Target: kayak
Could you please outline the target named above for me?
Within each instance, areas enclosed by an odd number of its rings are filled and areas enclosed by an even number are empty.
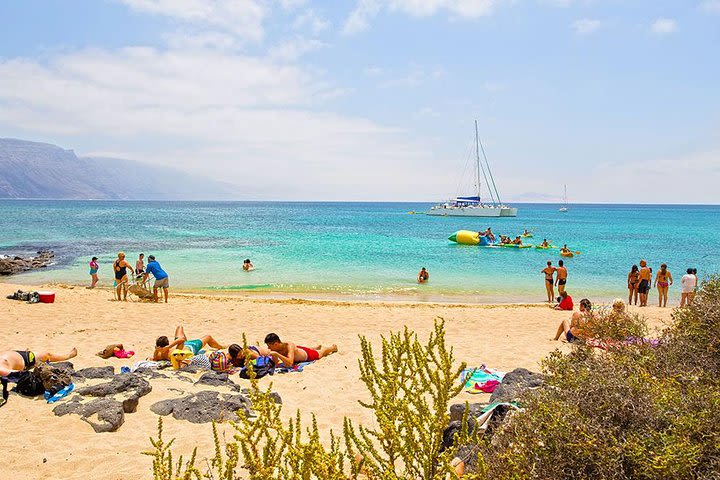
[[[554,245],[550,245],[545,247],[546,246],[544,246],[539,245],[534,247],[537,249],[546,250],[556,248]]]
[[[513,248],[520,249],[531,248],[535,245],[529,244],[524,245],[512,244],[500,244],[496,246],[499,246],[505,248]]]
[[[522,234],[521,237],[524,238],[532,238],[533,236],[533,234]]]
[[[574,254],[571,252],[561,252],[560,255],[564,257],[574,257]]]

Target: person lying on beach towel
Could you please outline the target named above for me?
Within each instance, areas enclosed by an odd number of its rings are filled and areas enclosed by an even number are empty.
[[[324,348],[320,345],[314,348],[303,347],[291,342],[282,342],[277,334],[271,333],[266,336],[264,341],[271,352],[272,357],[277,361],[289,366],[304,362],[314,361],[329,355],[338,351],[336,344]]]
[[[174,341],[170,342],[167,336],[161,336],[156,339],[156,344],[152,359],[154,361],[167,360],[171,360],[170,355],[173,350],[187,350],[192,356],[196,355],[207,345],[215,349],[221,349],[225,348],[215,340],[212,336],[208,335],[203,336],[198,339],[187,340],[184,330],[182,326],[178,326],[175,331]]]
[[[70,352],[64,355],[47,352],[36,352],[27,350],[23,351],[16,351],[12,350],[0,351],[0,376],[5,376],[11,373],[25,371],[32,369],[37,363],[65,361],[77,356],[77,349],[73,348]]]

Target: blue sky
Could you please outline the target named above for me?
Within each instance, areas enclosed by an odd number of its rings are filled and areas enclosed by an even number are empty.
[[[238,184],[239,199],[381,200],[436,200],[467,191],[470,177],[463,176],[476,118],[503,198],[516,201],[557,201],[566,182],[572,201],[609,202],[720,203],[720,54],[720,0],[363,0],[341,1],[278,0],[29,0],[0,2],[0,135],[55,143],[85,155],[117,156],[172,166]]]

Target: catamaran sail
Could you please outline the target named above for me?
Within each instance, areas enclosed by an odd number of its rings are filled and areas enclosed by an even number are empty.
[[[433,206],[427,213],[428,215],[443,216],[497,217],[512,217],[517,216],[517,209],[503,204],[499,195],[484,148],[479,139],[477,120],[475,123],[475,176],[476,196],[458,196],[453,200]],[[492,203],[486,203],[482,201],[480,189],[481,183],[481,174],[485,182]],[[481,151],[484,161],[484,165],[480,157]]]

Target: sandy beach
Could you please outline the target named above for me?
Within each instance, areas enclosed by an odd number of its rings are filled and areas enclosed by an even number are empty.
[[[31,304],[3,299],[17,289],[30,289],[21,285],[0,284],[3,305],[0,320],[0,349],[48,350],[63,353],[76,346],[80,354],[72,361],[76,368],[112,365],[118,370],[150,355],[157,335],[172,335],[175,325],[182,324],[190,338],[210,333],[223,344],[241,342],[243,332],[252,344],[274,331],[284,339],[307,345],[337,343],[340,352],[311,365],[302,372],[266,377],[259,382],[265,387],[270,381],[281,396],[287,418],[300,409],[306,419],[315,413],[320,429],[341,432],[343,415],[368,425],[373,421],[371,413],[357,403],[364,395],[364,385],[358,380],[359,334],[365,335],[379,346],[380,335],[408,326],[425,339],[437,316],[446,320],[447,340],[454,346],[456,358],[473,366],[483,365],[505,371],[520,367],[539,370],[539,361],[554,349],[569,350],[568,344],[551,340],[560,321],[571,314],[552,310],[547,305],[477,305],[389,302],[328,301],[192,294],[172,295],[169,304],[126,303],[112,301],[111,291],[51,286],[57,293],[56,304]],[[85,478],[99,476],[105,479],[149,478],[151,460],[139,453],[149,447],[148,437],[155,435],[158,416],[148,409],[154,402],[212,388],[171,379],[152,380],[153,392],[142,398],[136,413],[126,415],[124,424],[117,432],[98,434],[75,414],[57,418],[43,399],[30,400],[13,394],[0,412],[5,428],[6,461],[4,478]],[[198,425],[165,417],[166,438],[176,437],[175,452],[189,454],[196,444],[201,458],[212,455],[211,424]],[[137,352],[133,360],[102,359],[94,355],[108,343],[122,342],[125,348]],[[652,326],[658,329],[669,322],[672,310],[650,307],[642,310]],[[486,401],[488,396],[463,393],[456,400]],[[229,438],[233,429],[226,425],[221,428]]]

